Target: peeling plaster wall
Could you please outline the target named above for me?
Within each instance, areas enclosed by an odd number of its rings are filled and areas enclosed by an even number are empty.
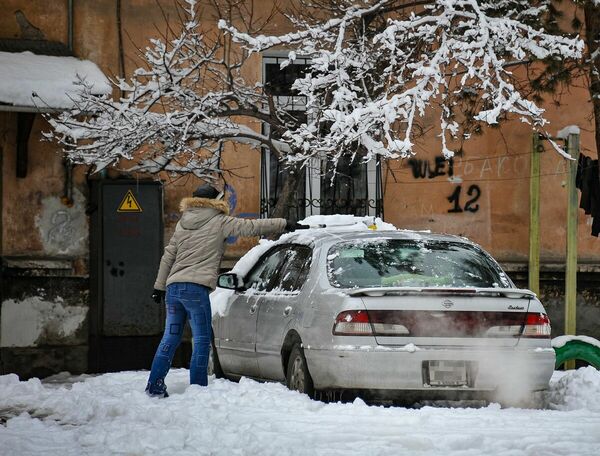
[[[46,142],[41,142],[42,137],[41,133],[50,127],[41,116],[36,116],[29,142],[27,177],[23,178],[16,178],[16,133],[17,117],[15,113],[0,113],[0,147],[3,151],[2,182],[3,189],[2,194],[2,255],[6,256],[67,257],[88,257],[87,241],[88,233],[87,217],[85,213],[87,186],[85,179],[85,167],[74,167],[73,204],[69,205],[62,202],[65,179],[65,171],[62,158],[54,146]]]
[[[73,373],[85,373],[88,367],[89,309],[89,286],[88,279],[84,277],[62,276],[60,270],[39,269],[39,274],[29,268],[9,267],[5,264],[2,273],[2,292],[3,300],[0,306],[0,375],[7,373],[16,373],[23,378],[28,378],[33,376],[42,377],[62,371],[69,371]]]
[[[62,156],[56,151],[56,146],[46,142],[40,142],[41,132],[49,128],[42,116],[36,116],[29,143],[27,177],[16,178],[16,114],[0,112],[0,148],[2,152],[2,269],[0,317],[0,374],[16,373],[23,378],[34,376],[41,377],[62,371],[81,373],[87,371],[89,294],[88,262],[89,250],[88,244],[87,187],[84,168],[76,166],[74,173],[72,205],[62,201],[65,182],[65,172]]]
[[[50,255],[87,256],[88,240],[88,226],[85,211],[86,200],[84,196],[78,189],[74,189],[73,196],[73,205],[70,207],[63,204],[60,197],[53,195],[41,199],[41,209],[34,219],[42,244],[44,252]]]
[[[54,300],[47,300],[39,296],[33,296],[20,301],[12,299],[2,302],[0,329],[0,347],[32,347],[40,345],[70,345],[85,344],[86,331],[84,326],[89,308],[83,306],[67,305],[62,298],[58,297]]]

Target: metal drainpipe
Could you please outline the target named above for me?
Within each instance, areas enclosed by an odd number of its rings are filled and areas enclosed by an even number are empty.
[[[63,165],[65,173],[64,188],[63,195],[61,199],[62,203],[69,207],[73,206],[73,164],[66,157],[63,162]],[[68,0],[68,48],[71,53],[73,53],[73,0]]]
[[[68,47],[71,52],[73,52],[73,0],[68,0]]]
[[[63,162],[65,174],[64,187],[63,196],[60,198],[63,204],[69,207],[73,206],[73,164],[67,157]]]

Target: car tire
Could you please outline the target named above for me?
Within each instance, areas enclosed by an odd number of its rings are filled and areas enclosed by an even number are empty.
[[[211,344],[209,354],[208,371],[208,375],[215,375],[216,378],[226,378],[221,367],[220,363],[214,342],[214,340],[211,340]]]
[[[287,366],[286,379],[286,384],[289,389],[302,393],[307,394],[310,398],[314,398],[314,394],[315,392],[312,378],[309,373],[305,357],[301,346],[299,343],[295,343],[292,348]]]

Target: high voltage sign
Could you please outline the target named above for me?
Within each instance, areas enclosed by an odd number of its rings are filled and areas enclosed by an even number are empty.
[[[128,190],[123,199],[118,207],[117,212],[143,212],[142,208],[134,196],[131,190]]]

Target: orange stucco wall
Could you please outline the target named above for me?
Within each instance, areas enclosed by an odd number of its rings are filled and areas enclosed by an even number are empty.
[[[498,128],[487,128],[481,136],[474,137],[463,144],[463,154],[454,157],[453,172],[454,182],[450,182],[448,164],[442,169],[445,174],[430,178],[415,178],[408,160],[392,163],[384,174],[385,218],[398,226],[414,229],[426,229],[464,235],[479,243],[500,259],[506,261],[526,260],[528,256],[529,224],[529,183],[532,133],[529,126],[519,121],[511,121]],[[541,199],[540,203],[541,235],[541,256],[543,261],[553,262],[563,259],[566,247],[567,161],[545,140],[541,157]],[[550,123],[545,127],[548,133],[554,135],[566,125],[578,125],[581,130],[581,153],[596,157],[593,124],[587,90],[575,87],[561,98],[560,106],[548,103],[544,106]],[[600,239],[591,236],[591,218],[579,210],[579,259],[584,262],[597,261],[600,257]],[[417,142],[415,159],[428,161],[430,170],[435,169],[435,156],[441,156],[441,143],[434,133]],[[449,201],[457,186],[461,187],[459,201],[462,212],[448,212],[455,208],[455,201]],[[469,207],[472,211],[464,210],[468,200],[473,200]],[[466,194],[472,188],[471,195]]]
[[[387,220],[401,227],[462,234],[480,243],[500,259],[507,261],[525,261],[528,253],[529,175],[530,129],[520,122],[511,122],[498,129],[491,129],[465,143],[463,155],[454,158],[454,178],[463,182],[448,182],[448,175],[415,179],[407,160],[390,163],[384,169],[385,216]],[[2,254],[41,255],[45,250],[43,237],[36,225],[36,219],[42,207],[41,199],[62,192],[63,162],[54,145],[39,142],[40,134],[47,126],[41,118],[37,118],[30,140],[29,177],[23,181],[14,177],[15,146],[15,114],[0,114],[0,144],[3,156],[3,232]],[[74,51],[77,56],[94,61],[109,76],[117,74],[119,66],[115,0],[81,0],[74,3]],[[564,257],[566,221],[565,161],[546,144],[542,158],[542,198],[541,202],[542,258],[548,261],[559,261]],[[47,39],[67,42],[67,1],[42,1],[4,0],[0,5],[0,38],[13,38],[20,35],[13,11],[20,9],[35,26],[43,31]],[[163,13],[154,0],[131,0],[122,2],[122,20],[126,75],[136,68],[136,45],[144,48],[148,39],[165,30]],[[224,164],[236,172],[224,176],[235,190],[238,204],[234,213],[258,214],[259,210],[259,153],[242,145],[226,149]],[[566,125],[577,124],[582,128],[581,143],[583,153],[596,156],[587,90],[574,87],[562,97],[560,106],[546,104],[550,134]],[[184,196],[188,196],[201,181],[193,176],[176,179],[163,174],[165,185],[165,237],[169,237],[178,218],[178,202]],[[587,218],[581,210],[579,228],[579,254],[582,261],[596,262],[600,260],[600,240],[591,237]],[[429,161],[431,168],[440,149],[439,139],[434,132],[416,142],[417,159]],[[478,211],[448,212],[454,205],[448,199],[456,190],[457,185],[461,186],[460,207],[476,194],[467,195],[468,189],[476,184],[481,195],[470,206]],[[261,80],[260,56],[254,56],[244,70],[248,80]],[[255,1],[257,15],[265,15],[270,11],[272,0]],[[227,255],[237,256],[249,247],[251,239],[232,246]],[[161,4],[168,19],[176,17],[173,2],[163,0]],[[84,168],[76,172],[76,187],[85,193]],[[200,18],[208,24],[214,24],[213,11],[204,9]],[[273,21],[268,32],[283,32],[285,27],[281,21]],[[423,124],[436,123],[434,117],[422,119]]]

